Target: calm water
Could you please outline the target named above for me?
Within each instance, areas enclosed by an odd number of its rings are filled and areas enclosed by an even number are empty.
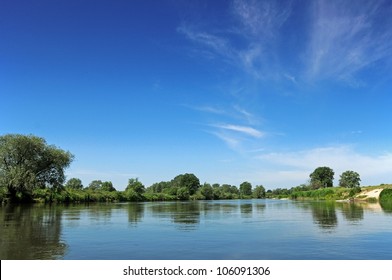
[[[79,205],[73,206],[0,206],[0,259],[112,259],[116,260],[127,259],[323,259],[392,259],[392,213],[383,210],[378,204],[362,204],[323,202],[299,202],[283,200],[244,200],[236,201],[159,202]]]

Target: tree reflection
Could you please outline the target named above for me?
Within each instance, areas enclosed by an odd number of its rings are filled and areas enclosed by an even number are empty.
[[[169,217],[175,224],[179,225],[179,229],[184,230],[196,229],[196,225],[200,223],[200,206],[198,202],[177,202],[173,203],[161,203],[156,205],[152,205],[151,209],[153,216],[161,218],[165,218]]]
[[[248,203],[244,204],[241,204],[240,207],[241,217],[244,218],[251,218],[252,216],[252,210],[253,212],[252,204]]]
[[[349,221],[358,221],[363,219],[364,217],[364,211],[363,207],[359,204],[355,203],[342,203],[338,204],[338,207],[341,208],[343,216],[344,217]]]
[[[392,214],[392,202],[390,201],[382,201],[378,202],[380,203],[381,208],[384,212],[388,214]]]
[[[338,222],[336,213],[335,208],[335,203],[333,202],[314,202],[309,205],[311,205],[312,215],[314,222],[322,228],[324,229],[328,229],[336,227]]]
[[[136,224],[141,221],[144,215],[144,209],[145,207],[143,203],[130,203],[127,205],[128,209],[128,222],[135,225]]]
[[[62,259],[68,247],[60,240],[61,232],[61,222],[62,208],[58,207],[15,205],[6,205],[0,209],[1,217],[0,234],[1,238],[0,243],[0,259],[28,260],[41,259]]]

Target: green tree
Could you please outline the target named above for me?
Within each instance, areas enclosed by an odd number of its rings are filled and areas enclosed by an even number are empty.
[[[244,182],[240,184],[240,189],[239,187],[241,197],[245,196],[249,196],[252,195],[252,187],[251,183],[247,182]]]
[[[79,189],[79,190],[83,189],[83,185],[81,180],[77,178],[72,178],[70,179],[69,179],[65,185],[66,188],[73,189]]]
[[[100,180],[94,180],[91,182],[90,183],[87,188],[91,190],[100,190],[102,188],[103,182]]]
[[[255,187],[252,193],[252,196],[255,198],[264,198],[266,197],[266,193],[265,188],[261,185],[259,185]]]
[[[204,183],[202,187],[200,189],[201,194],[203,195],[206,200],[210,200],[214,198],[214,192],[213,188],[210,184],[206,183]]]
[[[188,189],[189,193],[189,195],[192,195],[196,193],[200,186],[200,182],[198,178],[193,174],[191,174],[185,173],[187,174],[182,174],[175,177],[171,182],[172,187],[176,188],[177,189],[184,187]]]
[[[131,178],[130,180],[129,178],[128,184],[126,188],[126,192],[128,190],[132,190],[136,193],[142,195],[145,191],[145,186],[137,179],[139,178]]]
[[[113,192],[117,190],[113,187],[113,185],[111,181],[106,181],[104,182],[103,182],[100,189],[104,191],[106,191]]]
[[[343,187],[350,188],[356,188],[360,187],[360,180],[361,182],[360,176],[357,172],[348,170],[348,171],[343,172],[340,176],[339,185]]]
[[[329,187],[333,187],[334,172],[331,168],[327,167],[317,167],[310,175],[310,184],[313,189],[324,188]]]
[[[0,185],[5,187],[11,200],[24,199],[31,199],[31,194],[34,188],[44,188],[48,187],[56,189],[62,186],[65,180],[64,169],[69,166],[73,159],[73,155],[67,151],[62,150],[52,145],[48,145],[44,139],[33,135],[8,134],[0,137]]]

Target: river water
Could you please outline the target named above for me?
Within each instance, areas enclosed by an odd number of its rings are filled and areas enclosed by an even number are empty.
[[[133,259],[148,260],[182,259],[186,260],[227,259],[318,260],[329,259],[336,260],[363,259],[367,260],[392,259],[392,213],[382,209],[378,204],[358,204],[342,202],[304,202],[285,200],[229,200],[221,201],[156,202],[95,204],[85,205],[15,205],[0,206],[0,259],[20,259],[129,260]]]

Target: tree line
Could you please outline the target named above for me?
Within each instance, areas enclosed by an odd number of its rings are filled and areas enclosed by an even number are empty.
[[[181,174],[169,181],[158,182],[146,188],[137,178],[130,178],[124,191],[117,191],[110,181],[93,180],[88,186],[84,186],[79,178],[72,178],[66,181],[64,170],[70,165],[74,157],[70,152],[61,149],[53,145],[48,145],[44,138],[32,135],[8,134],[0,137],[0,201],[20,202],[37,200],[47,202],[83,202],[106,201],[149,201],[164,200],[239,199],[260,198],[289,195],[295,192],[329,188],[333,186],[334,172],[330,167],[318,167],[309,175],[310,179],[308,184],[289,189],[266,190],[261,184],[253,187],[251,183],[244,181],[239,187],[228,184],[211,184],[207,183],[201,184],[199,179],[192,173]],[[360,179],[359,174],[353,171],[346,171],[341,174],[339,183],[342,187],[351,188],[356,191],[360,190]]]

